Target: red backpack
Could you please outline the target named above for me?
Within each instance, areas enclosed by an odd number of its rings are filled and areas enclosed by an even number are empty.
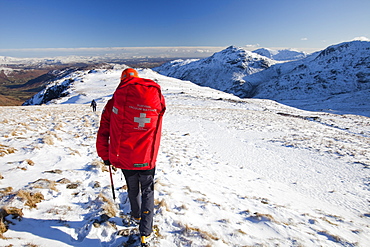
[[[159,85],[152,80],[140,78],[130,78],[120,85],[116,90],[113,96],[113,106],[111,111],[110,120],[109,157],[112,164],[118,168],[132,170],[146,170],[153,169],[155,165],[160,143],[163,115],[165,111],[165,101]]]

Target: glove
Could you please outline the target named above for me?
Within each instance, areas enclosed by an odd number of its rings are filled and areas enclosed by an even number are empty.
[[[103,161],[105,165],[110,166],[111,164],[109,160],[105,160]]]

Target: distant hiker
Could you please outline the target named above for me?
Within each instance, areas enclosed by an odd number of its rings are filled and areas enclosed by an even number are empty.
[[[112,165],[118,168],[122,169],[128,188],[128,193],[131,209],[131,221],[139,224],[139,229],[141,236],[142,246],[147,246],[147,237],[152,233],[154,210],[154,179],[156,162],[161,136],[162,119],[165,111],[165,101],[159,85],[152,80],[140,78],[136,70],[130,68],[123,71],[121,77],[121,82],[114,93],[112,98],[107,103],[102,114],[96,144],[98,154],[103,160],[106,165]]]
[[[90,106],[91,107],[93,108],[93,112],[97,111],[96,110],[97,104],[94,99],[93,99]]]

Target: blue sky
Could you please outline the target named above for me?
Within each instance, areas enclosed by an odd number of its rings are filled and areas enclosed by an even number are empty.
[[[143,47],[159,47],[206,46],[225,47],[230,45],[241,46],[277,48],[292,48],[309,51],[322,49],[330,45],[351,40],[356,37],[365,37],[370,38],[370,0],[364,0],[0,0],[0,55],[20,54],[18,49],[53,48]]]

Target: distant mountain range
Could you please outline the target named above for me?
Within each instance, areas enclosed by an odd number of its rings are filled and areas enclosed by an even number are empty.
[[[272,50],[262,49],[252,52],[236,47],[230,47],[208,58],[197,60],[178,60],[170,62],[154,69],[158,73],[184,80],[189,80],[199,85],[206,86],[231,93],[241,97],[254,97],[271,99],[275,100],[315,98],[370,89],[370,42],[364,41],[353,41],[330,46],[322,51],[309,55],[283,51],[273,52]],[[270,58],[275,56],[289,60],[302,56],[302,58],[294,61],[284,62],[279,62]],[[285,56],[292,53],[293,57]]]
[[[227,48],[207,58],[201,59],[174,60],[152,69],[158,73],[183,80],[190,81],[199,85],[209,87],[236,95],[243,98],[252,97],[269,99],[280,101],[298,100],[306,104],[304,108],[308,109],[318,101],[322,103],[326,100],[349,101],[354,97],[359,98],[356,102],[348,105],[347,109],[356,107],[359,101],[366,105],[370,100],[370,41],[352,41],[330,46],[323,50],[309,55],[289,50],[274,51],[266,49],[260,49],[253,52],[233,46]],[[73,88],[73,84],[76,73],[87,73],[85,69],[80,68],[75,70],[54,72],[53,77],[43,91],[24,103],[24,105],[37,104],[43,104],[69,93],[67,88]]]

